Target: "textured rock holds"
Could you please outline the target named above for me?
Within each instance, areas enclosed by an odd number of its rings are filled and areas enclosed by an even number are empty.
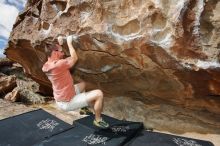
[[[116,1],[110,0],[106,1],[90,0],[33,0],[28,2],[25,9],[18,17],[11,34],[8,48],[6,50],[7,57],[21,64],[25,69],[26,73],[41,85],[40,90],[45,94],[51,93],[51,86],[46,76],[41,70],[42,65],[46,61],[45,50],[45,42],[51,42],[59,35],[71,35],[73,34],[78,36],[78,43],[74,44],[77,49],[77,53],[79,57],[78,65],[71,71],[76,79],[83,79],[93,84],[93,88],[101,88],[106,94],[130,97],[134,100],[138,100],[147,105],[149,101],[159,103],[161,102],[194,110],[206,110],[218,115],[220,114],[220,103],[219,99],[220,91],[220,74],[219,53],[220,41],[219,37],[220,31],[220,16],[218,13],[220,10],[220,2],[216,0],[165,0],[161,1],[157,0],[120,0]],[[68,45],[64,44],[64,51],[68,55],[67,46]]]

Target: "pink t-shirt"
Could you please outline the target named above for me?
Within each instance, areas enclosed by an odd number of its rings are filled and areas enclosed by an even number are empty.
[[[69,70],[74,64],[73,59],[74,58],[69,57],[67,58],[54,61],[48,61],[44,64],[42,69],[46,74],[49,80],[51,81],[53,90],[53,94],[56,101],[61,102],[67,102],[71,100],[75,95],[76,94],[75,92],[73,79]]]

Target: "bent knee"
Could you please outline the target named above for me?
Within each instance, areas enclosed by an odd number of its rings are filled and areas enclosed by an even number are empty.
[[[95,90],[96,94],[96,96],[100,97],[98,98],[103,98],[103,93],[100,89],[96,89],[98,90]]]
[[[89,92],[87,92],[86,96],[87,94],[87,101],[89,102],[93,102],[97,100],[101,100],[99,99],[103,100],[103,92],[101,90],[97,89],[98,90],[93,90]]]

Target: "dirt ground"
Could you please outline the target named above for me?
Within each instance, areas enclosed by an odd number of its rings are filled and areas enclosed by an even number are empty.
[[[51,102],[47,104],[43,104],[37,105],[27,106],[23,104],[15,103],[13,103],[0,99],[0,120],[3,119],[23,113],[41,108],[53,115],[66,122],[70,124],[72,124],[73,121],[80,118],[85,117],[81,115],[80,116],[79,111],[64,112],[62,111],[57,109],[55,104],[53,103],[55,102]],[[214,134],[209,134],[193,133],[189,132],[191,133],[185,133],[177,136],[182,136],[192,138],[210,141],[211,142],[216,146],[220,146],[220,135]],[[171,134],[176,135],[176,134],[165,131],[157,131],[159,132]]]

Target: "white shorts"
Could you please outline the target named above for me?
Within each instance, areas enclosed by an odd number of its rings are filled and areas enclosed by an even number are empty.
[[[88,106],[86,92],[80,93],[79,87],[76,85],[74,85],[76,94],[69,102],[56,102],[57,106],[61,109],[66,111],[70,111],[74,110]]]

